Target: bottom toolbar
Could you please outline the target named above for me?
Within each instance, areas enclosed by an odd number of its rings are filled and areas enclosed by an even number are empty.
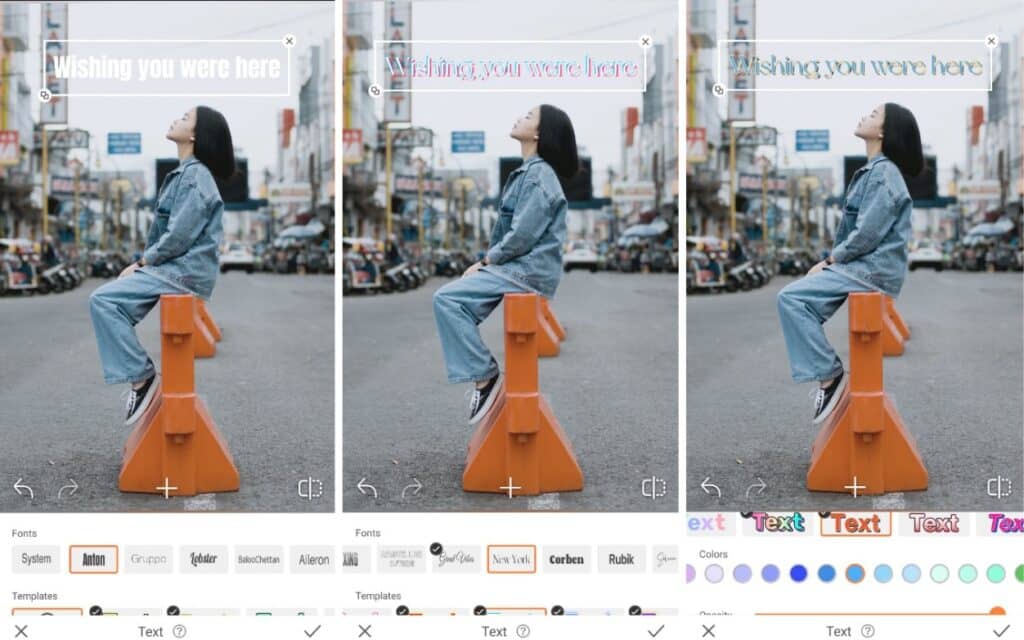
[[[510,614],[504,619],[454,618],[388,618],[314,616],[301,618],[156,618],[149,620],[106,618],[87,620],[70,618],[14,619],[1,636],[34,640],[94,639],[173,638],[180,640],[220,640],[225,637],[294,639],[397,640],[411,637],[433,639],[513,638],[539,640],[562,640],[567,637],[598,640],[607,639],[698,638],[704,640],[740,640],[755,637],[762,640],[849,638],[872,640],[903,640],[922,636],[936,640],[989,637],[999,640],[1020,640],[1021,619],[999,614],[980,614],[976,616],[948,616],[941,613],[883,614],[806,613],[775,616],[696,616],[656,618],[581,618],[533,617]]]

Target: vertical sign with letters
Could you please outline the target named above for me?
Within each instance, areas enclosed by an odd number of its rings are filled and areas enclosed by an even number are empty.
[[[755,92],[742,90],[754,88],[754,75],[749,71],[755,55],[755,46],[753,42],[739,42],[733,41],[728,43],[726,65],[728,72],[728,121],[755,121]],[[729,40],[755,40],[756,0],[729,0]]]
[[[385,40],[389,41],[384,46],[384,56],[391,61],[383,65],[383,71],[386,77],[384,83],[387,94],[385,98],[384,119],[385,123],[400,122],[406,123],[411,121],[411,76],[409,65],[412,55],[412,45],[407,41],[412,39],[411,21],[412,15],[412,3],[408,0],[388,0],[385,6]]]
[[[66,95],[68,91],[68,80],[57,78],[54,71],[54,61],[56,57],[68,56],[68,8],[66,2],[47,2],[41,4],[41,48],[43,56],[43,87],[54,95],[46,102],[41,103],[40,124],[67,124],[68,114],[68,104]]]

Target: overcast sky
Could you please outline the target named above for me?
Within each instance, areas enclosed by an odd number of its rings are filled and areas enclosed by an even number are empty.
[[[864,154],[864,143],[852,135],[860,118],[882,102],[898,102],[913,111],[921,129],[923,142],[929,144],[939,163],[939,192],[945,194],[953,163],[963,166],[966,150],[965,144],[966,110],[972,104],[987,106],[987,93],[921,93],[890,91],[855,93],[761,93],[757,95],[756,117],[760,124],[775,126],[785,133],[782,142],[789,149],[790,167],[802,167],[801,159],[809,166],[838,166],[841,155]],[[1006,40],[1024,31],[1024,3],[1019,0],[934,0],[926,3],[865,0],[822,3],[809,0],[774,0],[758,3],[756,33],[758,39],[814,38],[879,39],[982,39],[991,32]],[[795,129],[830,129],[831,153],[802,153],[799,158],[793,153]],[[728,1],[717,0],[718,31],[723,38],[728,28]],[[842,173],[836,175],[841,186]]]
[[[642,106],[642,93],[537,93],[413,93],[413,124],[432,128],[435,132],[435,147],[446,150],[446,168],[486,168],[492,172],[492,188],[496,183],[498,156],[518,156],[521,151],[519,143],[508,137],[515,120],[538,103],[551,103],[565,110],[573,121],[577,141],[592,156],[595,193],[604,182],[607,166],[618,168],[620,156],[620,121],[622,108]],[[569,2],[546,0],[518,0],[514,2],[491,2],[471,0],[432,0],[413,3],[413,39],[494,40],[526,39],[533,40],[613,40],[636,39],[645,32],[656,42],[663,42],[666,35],[678,32],[679,6],[678,0],[576,0]],[[452,130],[485,130],[486,154],[449,154]],[[381,37],[384,27],[384,5],[382,1],[372,3],[377,37]],[[363,0],[351,0],[345,3],[345,10],[366,10],[369,3]],[[532,55],[543,55],[544,47],[531,45],[528,51]],[[424,47],[418,50],[414,44],[413,56],[422,55]],[[483,55],[489,50],[482,45],[478,54]]]
[[[103,169],[137,169],[146,171],[149,192],[153,191],[154,158],[175,157],[177,148],[163,137],[171,122],[196,104],[206,104],[221,111],[229,122],[235,145],[242,148],[249,161],[250,186],[254,189],[262,180],[262,169],[276,166],[276,113],[281,108],[298,106],[298,79],[293,67],[291,97],[273,98],[191,98],[183,97],[129,98],[71,97],[69,105],[69,126],[89,130],[93,137],[93,147],[102,151]],[[116,39],[183,39],[276,38],[288,33],[295,35],[298,43],[292,58],[293,66],[299,52],[332,36],[334,29],[334,4],[330,2],[128,2],[96,3],[69,3],[69,38]],[[36,96],[40,88],[40,5],[34,2],[29,8],[30,49],[26,53],[27,80],[32,89],[34,119],[38,120],[38,103]],[[111,161],[106,154],[106,134],[111,131],[142,132],[142,155],[115,155]],[[206,44],[176,45],[191,48],[177,51],[206,56],[210,50]],[[139,51],[153,51],[147,45]],[[118,49],[116,55],[123,55],[123,49]]]

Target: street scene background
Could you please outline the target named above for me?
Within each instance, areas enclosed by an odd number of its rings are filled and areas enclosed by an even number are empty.
[[[434,511],[503,510],[666,511],[676,510],[678,454],[678,65],[678,3],[577,2],[569,3],[361,2],[344,2],[345,85],[342,225],[345,249],[343,337],[344,510]],[[482,257],[497,214],[497,198],[508,174],[521,163],[521,147],[508,135],[517,119],[541,102],[556,105],[571,117],[585,174],[568,185],[568,241],[563,249],[565,272],[551,308],[569,332],[558,357],[540,360],[540,387],[571,442],[585,476],[585,490],[526,499],[462,492],[461,477],[471,428],[467,424],[466,385],[448,385],[432,308],[431,294]],[[617,92],[577,92],[572,81],[502,85],[503,92],[478,91],[491,86],[386,73],[385,54],[401,59],[447,55],[475,58],[508,55],[526,58],[603,56],[641,60],[640,36],[649,36],[645,73]],[[484,340],[503,364],[501,308],[481,325]],[[443,49],[414,42],[383,44],[381,40],[472,40],[486,43]],[[612,50],[565,42],[625,40]],[[644,497],[644,479],[656,478],[666,492]],[[485,44],[490,40],[543,41],[513,44]]]
[[[334,278],[334,4],[329,2],[263,3],[25,3],[0,4],[3,28],[3,83],[0,95],[0,362],[0,431],[5,439],[0,455],[0,511],[131,511],[136,510],[333,511],[334,457]],[[157,190],[165,175],[179,163],[175,144],[164,137],[170,123],[199,103],[223,112],[231,130],[239,176],[220,186],[224,207],[220,272],[209,309],[225,335],[214,358],[196,362],[196,389],[227,441],[241,475],[240,492],[181,499],[119,493],[117,481],[125,437],[123,386],[104,386],[89,308],[89,294],[140,256],[153,217]],[[220,97],[191,97],[200,91],[186,83],[176,89],[184,96],[89,96],[100,86],[117,89],[117,82],[56,78],[54,60],[59,56],[199,58],[213,56],[235,57],[225,44],[157,40],[269,40],[259,52],[286,62],[284,36],[291,34],[290,75],[274,87],[279,96],[240,95],[273,92],[238,81],[219,82]],[[159,312],[157,308],[135,328],[159,370]],[[73,40],[138,39],[146,43],[133,52],[121,45],[79,44]],[[238,44],[238,55],[257,55],[251,44]],[[55,95],[49,102],[39,100],[43,90]]]
[[[910,5],[875,2],[831,6],[825,21],[801,1],[695,0],[688,3],[686,258],[687,294],[687,510],[877,509],[980,510],[1021,508],[1021,494],[990,489],[1021,484],[1024,441],[1022,418],[1022,218],[1022,60],[1024,40],[1024,8],[1015,3],[931,3],[926,15]],[[852,136],[859,120],[882,102],[897,102],[914,112],[924,144],[926,172],[908,185],[914,205],[907,277],[896,305],[912,331],[903,356],[884,360],[885,388],[917,443],[931,477],[928,491],[867,498],[807,492],[805,480],[814,435],[809,385],[793,385],[775,302],[778,291],[828,256],[842,211],[842,196],[853,172],[866,161],[863,141]],[[829,39],[971,40],[970,55],[984,62],[981,90],[949,92],[901,91],[900,79],[889,79],[891,91],[716,92],[717,83],[733,88],[772,87],[779,83],[728,67],[727,55],[768,57],[778,45],[735,42],[762,39],[778,41],[813,37],[819,58],[830,56]],[[829,340],[849,366],[847,309],[844,305],[825,326]],[[874,43],[865,58],[899,57],[906,49]],[[819,89],[845,85],[839,77],[817,81]],[[999,37],[989,65],[986,36]]]

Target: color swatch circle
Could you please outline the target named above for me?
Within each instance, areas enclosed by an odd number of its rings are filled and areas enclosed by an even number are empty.
[[[740,583],[745,583],[749,582],[752,576],[752,570],[747,564],[740,564],[735,567],[733,571],[733,576],[736,581]]]
[[[795,582],[803,582],[807,577],[808,573],[806,567],[800,564],[797,564],[792,567],[790,571],[790,575],[791,579]]]
[[[931,568],[930,575],[933,582],[941,584],[947,581],[949,577],[949,570],[944,564],[936,564]]]
[[[826,564],[821,566],[818,570],[818,576],[821,581],[826,583],[831,582],[835,579],[836,572],[833,566],[828,564]]]
[[[724,570],[719,564],[711,564],[706,567],[705,572],[705,577],[707,581],[716,584],[722,581],[724,577]]]
[[[904,581],[912,584],[919,581],[922,573],[920,568],[915,564],[909,564],[904,566],[902,573]]]
[[[991,583],[1000,583],[1006,578],[1006,571],[1002,565],[994,564],[989,566],[986,572],[987,578]]]
[[[846,577],[849,582],[856,584],[862,582],[865,577],[865,569],[859,564],[850,564],[846,570]]]
[[[880,564],[874,570],[874,576],[876,581],[883,584],[891,581],[893,577],[893,570],[888,564]]]
[[[686,582],[691,583],[695,580],[696,576],[696,570],[694,566],[690,564],[687,564],[686,569]]]
[[[1017,566],[1015,572],[1015,576],[1018,581],[1024,583],[1024,564]]]
[[[965,564],[960,567],[958,574],[960,581],[966,584],[972,583],[977,579],[978,573],[976,568],[971,564]]]
[[[768,564],[763,567],[761,573],[762,578],[765,582],[772,583],[776,582],[780,576],[780,571],[778,567],[772,564]]]

